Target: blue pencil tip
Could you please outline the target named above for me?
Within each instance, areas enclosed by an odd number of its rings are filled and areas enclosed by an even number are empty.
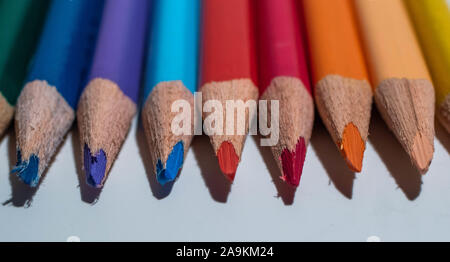
[[[88,185],[98,188],[102,187],[102,183],[105,175],[107,161],[105,152],[101,149],[97,154],[93,156],[89,147],[85,143],[84,150],[84,166],[86,177],[86,181]]]
[[[179,170],[183,164],[184,156],[184,148],[183,141],[179,141],[173,148],[171,152],[168,157],[165,169],[161,160],[159,159],[156,166],[157,174],[157,179],[160,184],[164,185],[169,182],[174,181],[178,174]]]
[[[22,160],[22,155],[20,149],[18,149],[17,152],[17,161],[16,165],[12,168],[11,174],[16,173],[20,180],[24,182],[26,184],[32,187],[36,187],[38,185],[39,181],[40,178],[38,174],[39,164],[39,159],[36,155],[32,154],[29,159],[29,160],[26,161]]]

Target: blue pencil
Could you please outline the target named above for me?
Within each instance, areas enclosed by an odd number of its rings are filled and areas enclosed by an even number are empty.
[[[90,65],[103,5],[103,0],[58,0],[52,2],[45,24],[43,32],[28,75],[27,82],[18,99],[16,118],[17,155],[18,161],[12,172],[17,174],[24,183],[33,187],[37,186],[42,175],[66,133],[70,128],[75,117],[75,112],[79,97],[86,80]]]
[[[200,6],[200,0],[157,0],[153,2],[150,38],[149,41],[145,91],[145,102],[142,114],[142,119],[158,182],[163,185],[175,179],[182,165],[193,136],[193,117],[194,113],[193,100],[193,93],[197,87],[198,61]],[[183,101],[173,106],[180,105],[179,111],[185,113],[172,112],[172,105],[177,100]],[[171,123],[182,128],[173,132]]]

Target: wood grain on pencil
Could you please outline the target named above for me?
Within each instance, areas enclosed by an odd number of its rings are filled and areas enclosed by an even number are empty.
[[[201,71],[201,89],[203,96],[203,105],[209,100],[219,100],[226,109],[226,100],[241,100],[245,102],[258,99],[258,90],[256,86],[256,67],[253,26],[252,1],[248,0],[203,0],[203,32]],[[220,167],[222,171],[230,181],[234,180],[235,173],[240,159],[246,135],[227,135],[211,135],[210,140],[218,158]],[[249,123],[249,112],[246,108],[246,124],[245,129],[247,133]],[[223,116],[224,121],[223,126],[226,131],[226,114],[224,109]],[[203,114],[204,119],[210,114]]]
[[[373,84],[376,88],[375,93],[376,104],[384,119],[411,158],[414,165],[421,173],[425,173],[430,165],[434,151],[434,108],[435,96],[429,73],[411,24],[405,7],[401,0],[379,0],[375,1],[355,0],[355,4],[363,37]]]
[[[315,98],[319,112],[325,125],[346,161],[350,169],[356,172],[361,172],[366,140],[368,135],[372,101],[372,91],[370,86],[361,43],[359,37],[351,0],[336,1],[332,0],[303,0],[308,35],[311,64],[315,86]]]
[[[450,134],[450,12],[449,8],[444,0],[407,0],[406,2],[408,7],[418,35],[434,84],[436,97],[436,110],[437,117]]]
[[[298,7],[295,0],[258,0],[256,4],[257,27],[260,82],[259,88],[262,100],[267,100],[268,108],[268,115],[272,115],[271,100],[279,101],[279,140],[277,144],[271,147],[272,152],[282,174],[282,179],[291,186],[297,187],[300,182],[308,144],[311,136],[314,114],[314,107],[311,93],[309,75],[305,55],[304,37],[302,28],[303,20],[299,19]]]

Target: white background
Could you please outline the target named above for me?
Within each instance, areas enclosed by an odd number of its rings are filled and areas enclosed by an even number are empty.
[[[220,173],[207,137],[197,137],[194,141],[180,176],[170,192],[166,192],[157,186],[154,177],[147,172],[144,164],[149,159],[142,132],[135,122],[98,201],[92,203],[95,194],[85,186],[79,170],[79,143],[76,128],[68,135],[39,189],[32,192],[7,173],[15,160],[15,139],[12,127],[0,141],[0,241],[65,241],[71,236],[86,241],[365,241],[372,235],[384,241],[450,241],[450,136],[438,125],[434,160],[427,175],[422,177],[415,172],[407,156],[376,112],[372,118],[363,171],[355,176],[350,173],[327,132],[320,121],[316,121],[312,139],[307,156],[301,186],[295,193],[277,179],[279,174],[268,150],[264,148],[261,152],[252,136],[247,139],[240,165],[230,192],[225,180]]]
[[[306,161],[300,188],[294,193],[278,179],[279,174],[267,148],[263,148],[261,153],[254,136],[247,139],[241,163],[230,193],[226,181],[220,173],[208,137],[197,137],[194,141],[181,174],[170,192],[166,192],[157,186],[153,175],[148,178],[144,163],[149,159],[141,127],[137,130],[137,118],[104,188],[96,202],[92,203],[94,192],[86,187],[75,163],[79,163],[79,151],[78,132],[74,128],[65,141],[39,189],[35,192],[29,190],[8,173],[8,168],[15,160],[14,133],[12,127],[0,143],[0,204],[0,241],[64,241],[71,236],[77,236],[83,241],[323,241],[366,241],[369,236],[377,236],[383,241],[450,240],[450,137],[438,124],[435,157],[428,173],[422,177],[412,168],[410,161],[377,113],[372,119],[363,172],[355,177],[349,171],[327,132],[320,121],[316,122]]]

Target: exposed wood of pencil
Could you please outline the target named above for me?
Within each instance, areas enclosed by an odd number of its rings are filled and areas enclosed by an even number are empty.
[[[10,105],[3,95],[0,92],[0,137],[9,125],[11,123],[10,122],[14,115],[14,107]]]
[[[257,81],[257,73],[253,26],[253,11],[252,7],[253,1],[247,0],[203,0],[203,11],[202,30],[203,36],[202,40],[201,69],[201,90],[203,94],[203,104],[210,100],[219,100],[225,110],[225,100],[241,100],[245,102],[250,99],[256,100],[258,96]],[[229,136],[225,135],[212,135],[210,138],[218,159],[221,170],[229,180],[233,181],[237,167],[239,163],[246,135]],[[249,118],[247,114],[246,121],[247,128]],[[202,114],[205,119],[210,114]],[[223,129],[227,129],[226,122]]]
[[[86,154],[90,153],[91,157],[106,157],[106,165],[101,167],[104,176],[99,178],[102,182],[98,183],[99,187],[103,186],[112,165],[118,154],[128,132],[133,118],[136,112],[136,106],[132,100],[123,93],[116,83],[106,79],[96,78],[91,81],[85,89],[81,97],[77,111],[78,125],[80,133],[81,149],[87,148],[89,152],[82,150],[82,154],[81,158],[83,162],[82,166],[85,166],[84,160],[92,159],[89,157],[85,159]]]
[[[364,41],[373,83],[376,88],[375,95],[376,104],[384,119],[398,139],[418,170],[423,174],[427,171],[432,159],[434,151],[434,110],[435,96],[429,73],[404,5],[401,0],[382,0],[372,1],[356,0],[355,4]]]
[[[434,133],[434,91],[429,81],[425,80],[389,79],[382,82],[377,89],[375,98],[379,109],[384,119],[393,130],[398,130],[396,133],[397,137],[401,142],[406,151],[412,158],[414,164],[422,173],[426,172],[430,164],[434,149],[433,147]]]
[[[234,124],[234,135],[226,135],[227,125],[227,121],[231,121],[238,122],[234,119],[230,120],[226,118],[226,101],[230,100],[234,101],[241,100],[245,103],[249,100],[257,100],[258,96],[258,90],[254,85],[252,81],[248,79],[237,79],[239,80],[234,80],[218,82],[214,82],[206,84],[201,89],[203,97],[203,106],[209,100],[217,100],[222,104],[223,112],[223,135],[211,135],[210,140],[213,147],[214,151],[218,157],[220,167],[229,180],[233,181],[238,161],[239,163],[246,137],[246,135],[238,135],[237,133],[238,127]],[[247,134],[250,121],[254,116],[250,116],[248,108],[246,108],[245,117],[245,134]],[[203,113],[204,119],[214,112],[209,113]],[[205,127],[205,132],[210,132],[208,124]],[[226,163],[226,161],[231,160],[230,163]]]
[[[64,136],[70,128],[75,117],[75,112],[58,92],[55,87],[51,86],[45,81],[36,80],[27,84],[22,91],[18,99],[16,116],[15,120],[17,139],[17,148],[21,156],[17,166],[20,178],[27,181],[23,181],[35,187],[39,179],[49,163],[57,148],[62,141]],[[29,161],[32,156],[37,157],[38,163],[38,167],[29,165]],[[32,172],[30,177],[25,175],[31,170],[28,169],[37,170],[37,172]]]
[[[365,147],[365,142],[367,141],[371,110],[372,98],[372,91],[368,82],[364,80],[358,80],[337,75],[328,75],[316,84],[315,95],[317,107],[324,123],[345,159],[350,169],[356,172],[360,172],[362,168],[362,163]]]
[[[426,58],[433,80],[436,95],[437,117],[450,134],[450,79],[449,75],[450,69],[450,12],[449,8],[444,0],[407,0],[405,2],[409,8],[411,18],[415,25],[416,31]]]
[[[315,98],[321,118],[351,170],[357,172],[361,172],[370,119],[372,100],[372,91],[368,81],[368,74],[354,14],[351,0],[336,1],[332,0],[303,0],[308,36],[312,70],[315,86]]]
[[[299,185],[302,168],[294,165],[299,165],[303,166],[303,162],[306,154],[306,148],[309,143],[311,136],[314,118],[314,105],[312,97],[305,87],[300,79],[293,77],[275,77],[260,99],[268,101],[268,116],[271,116],[271,100],[275,100],[279,101],[279,125],[280,129],[279,136],[279,140],[276,145],[271,147],[271,149],[279,168],[283,174],[282,179],[294,186]],[[289,157],[293,158],[289,167],[283,164],[283,157]],[[286,168],[291,168],[295,170],[286,170]],[[289,174],[291,177],[285,177]]]
[[[171,153],[176,144],[183,141],[184,157],[185,157],[189,149],[190,144],[193,137],[194,123],[194,103],[192,93],[185,87],[181,81],[170,81],[168,82],[162,82],[155,86],[152,92],[147,99],[142,114],[143,125],[151,154],[152,161],[153,165],[157,165],[159,159],[162,161],[163,169],[165,169],[166,164]],[[190,121],[191,125],[189,128],[192,132],[189,134],[177,135],[172,132],[172,122],[179,112],[172,112],[172,104],[178,100],[183,100],[189,102],[191,111],[190,114],[191,118]],[[177,174],[170,175],[176,176]]]

